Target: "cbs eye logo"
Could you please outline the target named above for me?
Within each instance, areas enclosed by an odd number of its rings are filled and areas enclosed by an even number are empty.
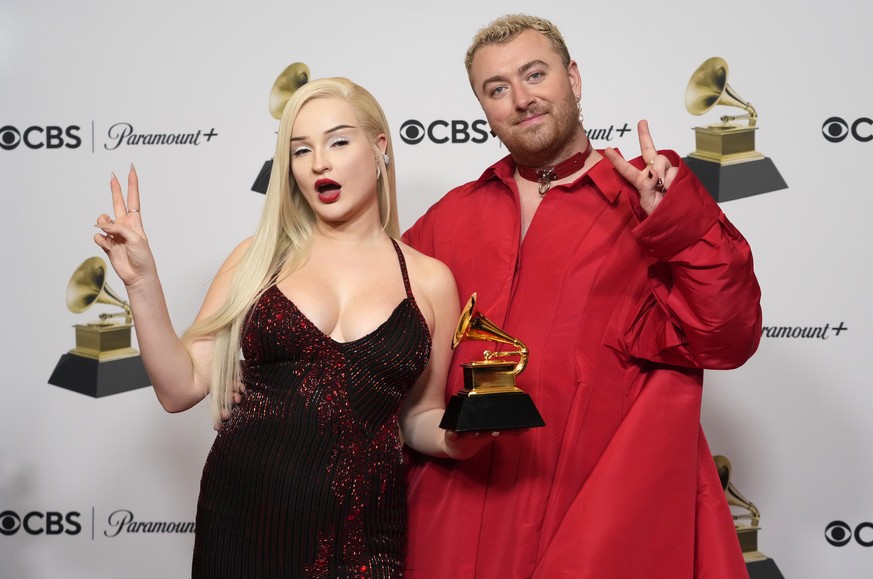
[[[65,127],[55,126],[31,126],[21,130],[11,125],[0,126],[0,149],[7,150],[13,150],[22,145],[30,149],[58,149],[62,147],[72,149],[78,148],[83,143],[78,133],[81,129],[79,126],[73,125]]]
[[[61,534],[76,535],[81,531],[82,527],[78,520],[82,513],[73,511],[66,513],[51,511],[42,512],[38,511],[29,512],[22,516],[11,510],[0,512],[0,535],[11,536],[22,530],[30,535],[57,535]]]
[[[471,123],[461,120],[435,120],[426,126],[420,121],[412,119],[404,122],[400,128],[399,135],[406,144],[414,145],[420,143],[426,138],[430,141],[437,144],[452,143],[464,143],[471,142],[479,144],[485,143],[491,135],[486,119],[477,119]]]
[[[839,547],[845,546],[854,539],[860,546],[869,547],[873,546],[873,523],[869,522],[863,522],[856,526],[854,530],[844,521],[833,521],[825,529],[825,538],[832,546]]]
[[[858,118],[850,124],[842,118],[838,117],[830,117],[822,124],[822,133],[825,139],[833,143],[842,142],[851,135],[854,139],[860,142],[867,142],[873,140],[873,130],[870,129],[873,124],[873,119],[865,117]]]

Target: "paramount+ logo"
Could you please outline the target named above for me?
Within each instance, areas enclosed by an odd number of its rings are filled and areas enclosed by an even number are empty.
[[[109,126],[103,135],[95,120],[83,125],[75,124],[65,125],[35,124],[28,126],[18,126],[10,124],[0,126],[0,152],[17,150],[89,150],[93,153],[99,150],[112,151],[128,147],[157,147],[176,146],[196,147],[209,143],[219,135],[215,128],[156,130],[140,130],[129,122],[117,122]]]
[[[44,536],[82,536],[87,539],[90,534],[90,540],[100,537],[110,539],[124,535],[148,536],[163,535],[192,535],[195,530],[195,522],[182,520],[140,520],[129,509],[117,509],[109,513],[102,525],[97,520],[97,509],[92,507],[86,523],[81,522],[82,512],[70,510],[66,512],[46,510],[34,510],[24,513],[12,510],[0,511],[0,539],[17,535]]]
[[[481,144],[496,136],[490,129],[487,120],[479,119],[471,121],[438,119],[427,123],[414,119],[404,121],[399,130],[399,135],[403,142],[410,145],[416,145],[425,141],[436,144],[459,144],[470,143]],[[605,141],[609,142],[622,137],[631,131],[629,124],[625,122],[620,126],[614,124],[606,127],[586,129],[586,134],[591,141]]]
[[[48,125],[44,126],[36,125],[21,128],[10,125],[0,126],[0,150],[12,150],[22,147],[30,149],[78,149],[82,144],[82,139],[80,135],[81,127],[77,125],[60,126],[56,125]]]

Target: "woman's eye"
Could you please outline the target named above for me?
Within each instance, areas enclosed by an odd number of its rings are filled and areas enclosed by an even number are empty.
[[[305,147],[299,147],[295,149],[294,149],[292,153],[293,158],[294,157],[298,157],[309,152],[310,150],[309,148]]]
[[[348,138],[342,137],[334,140],[331,144],[333,146],[341,147],[349,144],[349,142]]]

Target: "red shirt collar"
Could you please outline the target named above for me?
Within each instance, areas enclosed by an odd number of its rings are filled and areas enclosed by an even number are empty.
[[[609,203],[614,203],[621,193],[623,181],[609,161],[604,156],[588,171],[572,182],[559,185],[553,185],[551,189],[563,190],[572,192],[588,179]],[[514,182],[514,175],[516,168],[516,164],[511,155],[507,155],[486,169],[476,182],[477,185],[492,179],[499,179],[511,187]],[[602,150],[597,151],[602,154]]]

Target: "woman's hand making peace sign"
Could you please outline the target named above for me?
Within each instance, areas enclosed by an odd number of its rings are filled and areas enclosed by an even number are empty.
[[[110,180],[110,185],[114,215],[114,219],[104,213],[97,218],[97,226],[104,232],[95,235],[94,240],[106,253],[114,270],[127,287],[134,286],[143,278],[156,273],[156,266],[142,224],[138,178],[135,168],[131,165],[128,180],[127,200],[125,200],[120,182],[113,173]]]

